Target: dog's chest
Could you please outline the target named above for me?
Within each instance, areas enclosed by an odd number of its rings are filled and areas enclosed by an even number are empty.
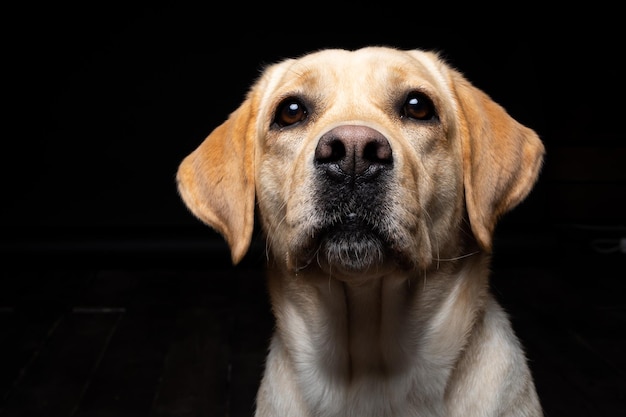
[[[322,410],[319,417],[389,417],[410,416],[439,417],[444,416],[443,390],[430,385],[425,385],[423,390],[411,383],[396,381],[382,384],[378,381],[364,380],[348,387],[338,388],[334,387],[309,385],[311,398],[315,404],[312,409]],[[412,392],[407,392],[407,387],[413,387]],[[434,395],[432,391],[441,391]]]
[[[446,383],[452,368],[449,362],[431,360],[432,352],[437,350],[434,337],[419,337],[411,334],[418,324],[394,310],[407,305],[408,300],[398,295],[381,297],[379,293],[394,292],[389,289],[370,291],[359,286],[359,290],[346,291],[341,297],[348,301],[343,315],[335,314],[343,309],[336,306],[326,315],[319,310],[306,316],[302,316],[299,328],[290,328],[288,338],[297,334],[299,340],[291,339],[288,344],[299,347],[289,352],[295,367],[296,384],[307,404],[307,409],[318,410],[318,415],[328,417],[443,416]],[[323,323],[333,323],[331,340],[327,331],[331,328]],[[333,294],[339,293],[338,288],[333,288]],[[377,306],[381,301],[386,307]]]

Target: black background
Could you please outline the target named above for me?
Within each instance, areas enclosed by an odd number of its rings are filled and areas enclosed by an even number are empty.
[[[82,4],[25,4],[6,8],[3,16],[1,169],[0,252],[3,267],[1,297],[3,342],[3,391],[9,415],[19,415],[26,408],[49,411],[56,400],[61,410],[82,410],[77,415],[94,415],[113,408],[116,416],[140,406],[158,415],[153,408],[171,399],[171,410],[183,404],[193,409],[230,410],[230,415],[249,415],[271,325],[261,281],[262,249],[232,270],[225,242],[190,214],[177,195],[174,178],[179,162],[237,107],[265,64],[326,47],[355,48],[372,44],[437,50],[519,121],[538,131],[548,151],[541,177],[528,199],[501,220],[495,241],[494,286],[499,299],[512,314],[515,329],[526,346],[539,391],[549,415],[615,415],[614,410],[624,410],[624,299],[625,255],[618,253],[619,238],[626,238],[626,142],[624,131],[623,37],[619,26],[588,16],[578,22],[560,15],[558,20],[509,22],[520,12],[512,6],[506,11],[489,10],[491,26],[465,17],[463,26],[448,23],[448,10],[426,11],[416,4],[379,5],[366,13],[361,6],[345,5],[342,12],[313,3],[285,4],[119,4],[86,2]],[[75,306],[116,306],[120,322],[99,326],[105,359],[82,347],[81,331],[60,332],[82,318]],[[81,358],[94,371],[78,379],[64,372]],[[95,331],[106,312],[84,320],[85,332]],[[199,349],[197,339],[218,352],[214,357]],[[149,366],[137,367],[143,357],[157,358]],[[57,387],[60,374],[74,390]],[[155,400],[154,387],[162,388],[160,400]],[[173,353],[181,362],[167,365]],[[206,322],[219,330],[207,331]]]

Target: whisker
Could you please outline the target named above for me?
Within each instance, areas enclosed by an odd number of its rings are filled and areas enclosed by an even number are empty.
[[[479,251],[474,251],[476,252],[473,252],[455,257],[451,258],[437,258],[437,261],[453,261],[469,257],[479,253]]]
[[[424,214],[424,218],[425,218],[428,224],[427,230],[432,231],[434,228],[434,223],[432,217],[426,208],[420,203],[420,211]],[[439,240],[437,235],[433,236],[429,234],[429,238],[433,237],[436,254],[434,258],[437,262],[436,269],[439,270],[440,266],[440,260],[443,260],[439,257],[440,253],[440,249]]]
[[[286,211],[285,213],[272,230],[267,233],[266,243],[265,247],[266,251],[266,257],[269,261],[269,254],[273,245],[274,238],[274,234],[279,235],[279,233],[275,233],[283,223],[286,219]],[[281,206],[279,207],[278,212],[283,211],[286,205],[286,202],[283,202]]]

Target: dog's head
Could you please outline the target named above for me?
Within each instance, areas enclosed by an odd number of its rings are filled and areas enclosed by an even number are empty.
[[[469,220],[472,238],[483,251],[491,251],[493,232],[498,218],[525,198],[536,180],[545,149],[534,131],[516,122],[507,112],[434,53],[420,50],[404,51],[382,47],[370,47],[354,51],[324,50],[269,66],[253,86],[241,106],[181,163],[177,174],[178,188],[185,203],[197,217],[221,233],[230,245],[234,264],[246,254],[251,240],[256,206],[274,258],[290,270],[321,267],[340,277],[395,268],[425,268],[437,257],[458,255],[465,220]]]

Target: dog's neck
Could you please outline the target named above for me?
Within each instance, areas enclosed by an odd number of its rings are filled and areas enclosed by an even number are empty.
[[[466,342],[465,336],[482,310],[487,294],[487,280],[481,285],[467,285],[470,277],[487,275],[471,273],[472,268],[484,268],[487,262],[478,255],[458,262],[433,268],[425,272],[398,271],[356,283],[342,282],[329,277],[321,282],[317,273],[308,275],[304,270],[297,275],[284,271],[270,274],[269,287],[277,323],[277,336],[293,355],[294,363],[320,370],[322,378],[341,380],[341,386],[360,383],[364,380],[381,380],[381,374],[387,379],[412,377],[406,375],[407,370],[430,366],[451,369]],[[422,361],[417,367],[408,364],[416,361]],[[439,373],[445,379],[445,373]]]

